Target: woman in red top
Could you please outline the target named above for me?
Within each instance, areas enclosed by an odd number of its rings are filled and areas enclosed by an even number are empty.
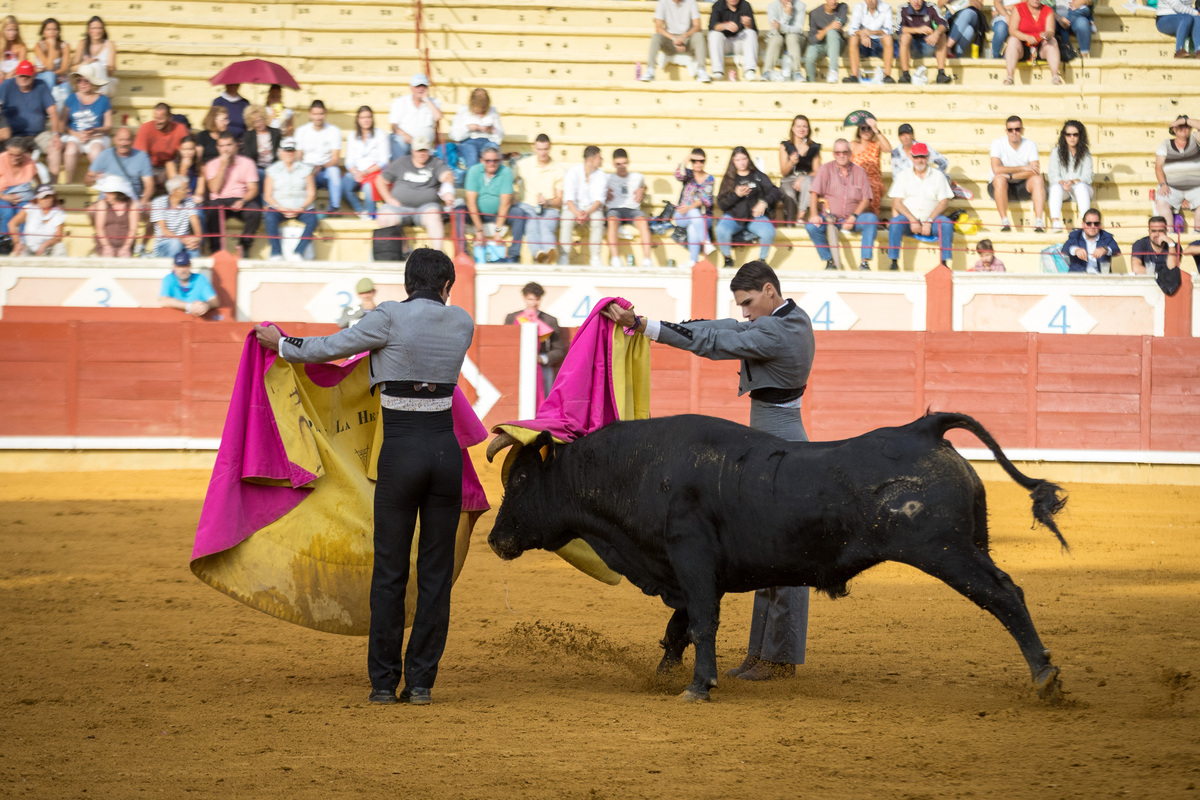
[[[1039,54],[1050,65],[1053,85],[1063,84],[1060,75],[1061,58],[1056,37],[1056,20],[1054,6],[1041,4],[1041,0],[1027,0],[1012,7],[1009,22],[1010,34],[1006,44],[1006,59],[1007,75],[1003,85],[1012,85],[1014,72],[1018,62],[1028,54]]]

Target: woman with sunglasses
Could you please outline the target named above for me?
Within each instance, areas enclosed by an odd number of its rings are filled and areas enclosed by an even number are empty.
[[[686,228],[687,235],[686,240],[690,258],[689,268],[699,260],[702,244],[709,253],[713,249],[709,239],[708,222],[713,204],[714,177],[705,171],[706,155],[703,149],[694,147],[688,159],[676,169],[675,176],[683,185],[673,221],[676,226]]]
[[[1068,120],[1062,128],[1056,148],[1051,154],[1049,170],[1049,202],[1051,218],[1051,230],[1056,233],[1063,231],[1062,208],[1064,198],[1073,197],[1078,209],[1091,208],[1094,191],[1092,186],[1093,174],[1093,162],[1089,150],[1087,133],[1084,125],[1076,120]]]
[[[857,128],[854,141],[851,142],[852,162],[860,166],[866,171],[872,190],[872,199],[869,208],[872,213],[879,217],[880,209],[880,202],[884,189],[881,168],[881,149],[890,153],[892,149],[889,140],[878,130],[876,118],[868,117]]]

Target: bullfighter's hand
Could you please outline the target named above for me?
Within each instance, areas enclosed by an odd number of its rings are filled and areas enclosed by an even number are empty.
[[[633,327],[637,322],[636,316],[633,308],[625,309],[615,302],[610,302],[601,312],[602,315],[616,323],[620,324],[624,327],[629,328]]]

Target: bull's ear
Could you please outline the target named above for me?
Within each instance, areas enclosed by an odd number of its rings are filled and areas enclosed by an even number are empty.
[[[554,441],[553,436],[550,431],[544,430],[538,434],[538,435],[532,443],[534,447],[541,449],[552,445]]]

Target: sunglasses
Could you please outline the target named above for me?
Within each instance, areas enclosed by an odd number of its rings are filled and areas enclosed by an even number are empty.
[[[834,155],[850,155],[852,151],[846,150],[834,150]]]
[[[691,159],[691,163],[696,164],[701,164],[706,163],[706,159],[701,158],[699,159]]]
[[[1091,227],[1100,225],[1100,220],[1085,220],[1082,225]]]
[[[1008,127],[1007,130],[1009,132],[1019,132],[1023,130],[1023,127]]]
[[[1064,132],[1064,136],[1069,137],[1078,137],[1080,134],[1077,132]]]
[[[496,158],[491,159],[482,159],[483,162],[489,164],[496,164],[500,163],[500,159]]]

